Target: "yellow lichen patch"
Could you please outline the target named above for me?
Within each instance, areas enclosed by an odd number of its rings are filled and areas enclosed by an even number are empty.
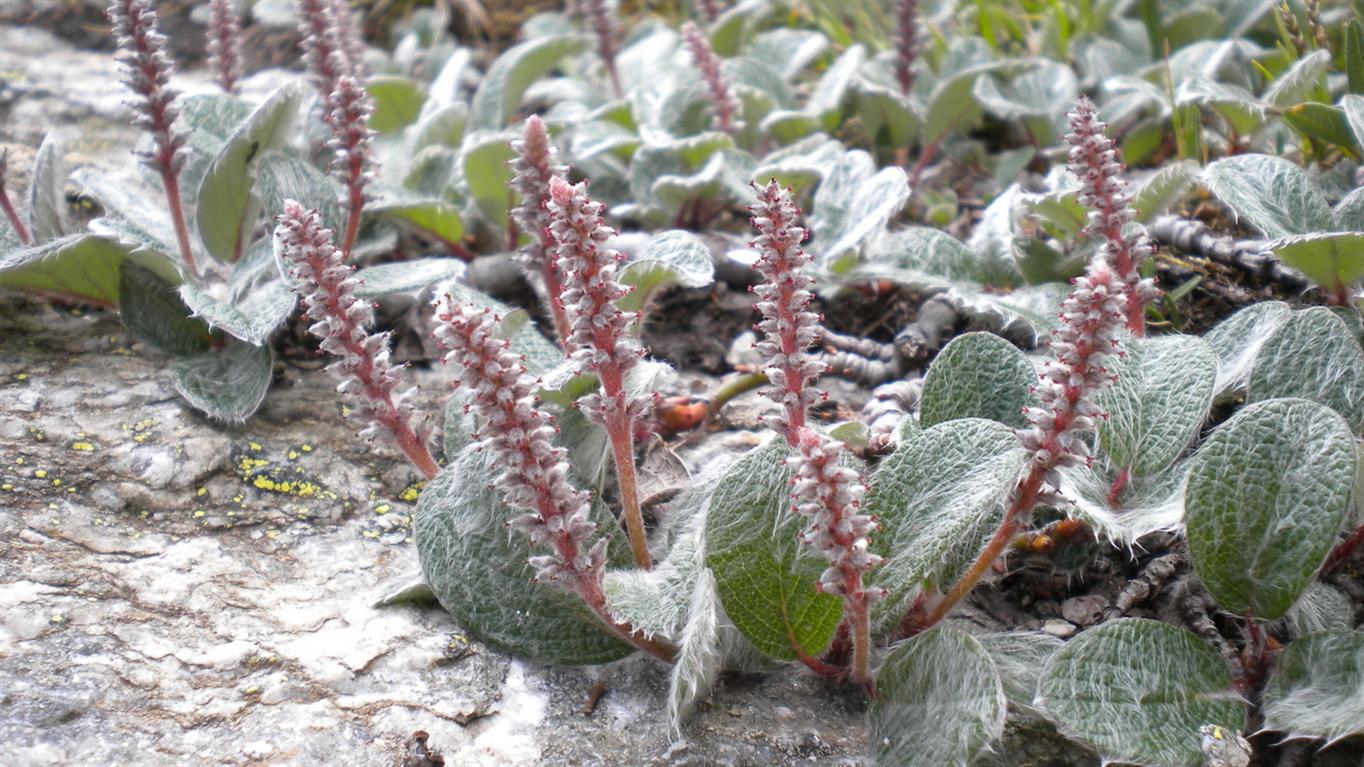
[[[14,489],[14,485],[10,483],[0,484],[0,490],[7,491],[11,491]]]
[[[379,504],[375,509],[375,513],[379,515],[383,515],[388,513],[391,509],[391,505],[384,503],[386,504]]]
[[[33,476],[40,479],[46,478],[48,476],[48,472],[43,469],[38,469],[33,471]]]
[[[260,458],[252,458],[248,456],[243,456],[240,460],[238,465],[239,469],[243,474],[243,480],[249,479],[249,476],[257,470],[269,465],[270,461]]]
[[[36,441],[45,441],[45,433],[36,427],[29,427],[28,431],[31,437]]]
[[[199,487],[195,492],[196,497],[204,497],[207,493],[207,489],[204,487]]]
[[[398,496],[400,500],[411,503],[417,500],[421,491],[426,485],[426,481],[420,481],[407,486]]]
[[[14,380],[22,382],[28,380],[29,376],[27,373],[18,373],[13,376]]]
[[[14,459],[14,464],[18,465],[22,465],[26,463],[26,459],[21,456]]]
[[[311,452],[314,448],[309,444],[304,444],[300,445],[300,450],[305,453]]]
[[[293,461],[299,458],[301,454],[298,451],[290,449],[286,455],[289,460]]]
[[[70,447],[73,450],[85,452],[92,452],[97,449],[93,443],[86,441],[77,441],[72,443]]]
[[[260,443],[252,441],[248,445],[249,449],[254,452],[261,452],[264,448]]]
[[[54,478],[52,481],[52,485],[55,487],[60,487],[62,484],[62,480],[58,478]]]
[[[195,519],[199,519],[205,517],[207,512],[201,509],[202,510],[195,510],[192,515]]]

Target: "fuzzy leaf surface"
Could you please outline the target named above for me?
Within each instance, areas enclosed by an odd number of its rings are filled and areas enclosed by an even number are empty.
[[[1289,739],[1304,738],[1322,739],[1330,743],[1364,732],[1364,632],[1342,629],[1305,636],[1289,644],[1278,657],[1263,694],[1264,728],[1282,733]]]
[[[1063,734],[1087,744],[1108,761],[1165,767],[1197,767],[1203,764],[1199,727],[1210,723],[1238,733],[1245,727],[1246,709],[1235,689],[1224,659],[1214,648],[1189,631],[1158,621],[1126,618],[1110,622],[1084,632],[1061,648],[1044,668],[1039,689],[1041,701]]]
[[[640,252],[621,271],[620,282],[635,289],[621,298],[616,304],[624,311],[639,311],[658,290],[673,284],[688,288],[699,288],[712,284],[714,277],[714,265],[708,248],[692,233],[680,230],[669,230],[652,235]]]
[[[419,84],[405,77],[391,76],[370,77],[365,86],[374,101],[374,109],[369,119],[368,127],[380,134],[394,133],[416,122],[420,116],[426,96]]]
[[[63,155],[63,145],[55,133],[49,133],[44,138],[35,156],[28,193],[28,211],[31,233],[36,243],[44,243],[61,237],[67,231],[65,185],[67,173]]]
[[[514,137],[506,133],[482,133],[472,134],[466,138],[461,157],[464,177],[480,213],[494,227],[505,226],[507,214],[515,200],[515,194],[510,186],[511,172],[508,163],[515,155],[508,142]]]
[[[453,258],[428,257],[419,259],[375,265],[357,271],[354,277],[362,283],[354,290],[357,297],[369,299],[387,295],[419,291],[432,285],[457,279],[465,272],[465,263]]]
[[[345,220],[340,207],[337,189],[327,175],[299,159],[276,152],[269,152],[262,157],[257,170],[259,175],[256,189],[261,198],[265,214],[272,220],[283,212],[284,201],[290,199],[296,200],[308,208],[319,210],[323,226],[335,233],[334,244],[339,244],[340,232],[344,231]]]
[[[527,560],[532,553],[528,537],[507,529],[504,525],[520,513],[503,504],[500,493],[490,486],[499,469],[491,465],[491,452],[467,449],[428,484],[419,497],[414,522],[414,537],[423,572],[441,603],[465,629],[496,649],[530,660],[561,665],[591,665],[609,662],[630,654],[632,647],[606,634],[576,598],[564,590],[531,582],[534,573]]]
[[[1003,734],[1007,708],[1005,690],[998,669],[981,642],[960,630],[938,627],[922,633],[894,647],[877,674],[877,695],[868,712],[868,730],[878,765],[966,765]]]
[[[408,198],[404,196],[386,198],[366,206],[365,212],[380,214],[391,220],[415,227],[445,243],[458,243],[463,235],[463,223],[458,207],[443,200],[424,198]]]
[[[1300,271],[1331,294],[1348,295],[1348,289],[1356,285],[1364,276],[1364,232],[1319,232],[1284,238],[1275,242],[1272,247],[1274,254],[1281,260]]]
[[[981,644],[993,660],[1002,680],[1004,692],[1011,709],[1023,711],[1035,710],[1037,690],[1043,669],[1048,661],[1065,643],[1059,638],[1038,632],[1015,631],[984,635],[978,638]]]
[[[1268,621],[1277,620],[1296,602],[1327,555],[1341,527],[1355,476],[1354,438],[1342,418],[1327,407],[1302,399],[1276,399],[1249,405],[1211,434],[1192,459],[1186,491],[1186,528],[1191,561],[1202,582],[1223,610]]]
[[[1295,313],[1263,346],[1252,370],[1249,385],[1248,402],[1285,397],[1300,397],[1321,403],[1334,409],[1346,419],[1354,433],[1359,434],[1364,428],[1364,354],[1344,320],[1325,307],[1313,307]]]
[[[873,631],[887,631],[909,608],[916,591],[925,586],[947,586],[954,582],[986,546],[1001,522],[1005,503],[1026,458],[1013,429],[997,422],[976,418],[966,418],[938,424],[907,440],[878,467],[862,505],[865,512],[877,518],[881,528],[872,537],[871,548],[887,560],[868,574],[867,583],[887,589],[887,597],[874,603],[872,613]]]
[[[142,342],[164,353],[174,356],[194,355],[208,350],[211,338],[208,327],[202,320],[191,317],[192,311],[183,301],[176,286],[157,273],[132,263],[125,263],[122,269],[119,287],[119,301],[120,317],[128,332]]]
[[[208,167],[199,185],[195,221],[200,240],[209,254],[221,262],[231,263],[244,251],[259,212],[260,198],[253,194],[256,162],[265,152],[276,148],[283,143],[287,129],[291,125],[303,92],[299,84],[289,84],[275,91],[229,136],[221,150]],[[307,205],[315,205],[311,200],[299,200]]]
[[[125,263],[135,261],[155,270],[164,279],[178,279],[178,274],[169,260],[158,254],[144,253],[129,257],[127,247],[100,236],[82,234],[62,237],[33,247],[19,247],[0,254],[0,287],[31,292],[47,296],[64,296],[105,306],[116,306],[119,302],[122,271]]]
[[[1153,532],[1179,530],[1184,518],[1184,485],[1188,471],[1188,461],[1176,463],[1151,476],[1132,476],[1126,482],[1115,505],[1109,497],[1118,473],[1104,459],[1089,466],[1069,467],[1061,470],[1062,489],[1073,502],[1073,514],[1089,523],[1098,535],[1117,545],[1135,546],[1140,538]]]
[[[477,128],[488,130],[500,129],[514,117],[520,105],[522,96],[531,83],[556,66],[562,58],[582,52],[589,45],[586,37],[574,35],[566,35],[535,39],[516,45],[499,56],[486,73],[471,103],[470,118]]]
[[[920,423],[925,427],[956,419],[973,417],[997,421],[1019,429],[1025,422],[1022,411],[1029,399],[1028,388],[1038,380],[1033,365],[1018,348],[995,334],[973,331],[954,338],[935,358],[924,380],[920,409]]]
[[[877,170],[871,157],[865,151],[855,150],[844,154],[825,177],[816,190],[810,224],[815,235],[810,248],[817,252],[822,263],[829,264],[849,251],[856,251],[870,237],[881,232],[909,200],[909,189],[907,179],[902,169],[893,167]]]
[[[177,391],[193,406],[215,420],[233,423],[242,423],[258,409],[269,387],[273,372],[273,353],[268,345],[254,346],[228,337],[226,344],[221,348],[193,355],[178,357],[173,363],[171,369],[173,383]]]
[[[180,296],[193,315],[205,321],[210,327],[219,329],[236,338],[251,345],[261,345],[275,329],[284,323],[295,306],[296,296],[284,280],[274,280],[256,287],[236,302],[218,300],[204,290],[189,283],[180,285]]]
[[[1287,304],[1277,301],[1253,303],[1223,320],[1204,335],[1204,340],[1211,345],[1218,357],[1218,370],[1214,391],[1217,397],[1242,389],[1248,384],[1253,366],[1263,346],[1290,318],[1292,311]]]
[[[785,460],[793,453],[783,440],[776,438],[738,459],[717,483],[706,520],[706,563],[714,575],[721,604],[738,630],[762,652],[777,659],[796,660],[799,653],[816,657],[831,641],[842,612],[842,600],[816,592],[816,583],[826,564],[816,551],[800,544],[798,537],[806,527],[805,520],[790,510],[790,471]]]
[[[1350,597],[1340,590],[1315,579],[1286,615],[1285,621],[1292,626],[1295,636],[1300,637],[1304,635],[1335,630],[1348,630],[1352,628],[1354,611]]]
[[[1275,156],[1244,154],[1218,160],[1205,167],[1204,179],[1212,193],[1230,208],[1237,217],[1244,219],[1269,237],[1278,238],[1315,232],[1330,231],[1334,228],[1334,219],[1327,201],[1310,177],[1295,163]]]
[[[1197,434],[1211,407],[1217,366],[1216,354],[1208,343],[1195,336],[1172,335],[1152,338],[1130,339],[1125,345],[1126,355],[1112,362],[1118,380],[1099,394],[1096,402],[1109,413],[1109,418],[1099,424],[1099,441],[1115,466],[1126,468],[1138,476],[1151,476],[1171,465],[1185,450]]]

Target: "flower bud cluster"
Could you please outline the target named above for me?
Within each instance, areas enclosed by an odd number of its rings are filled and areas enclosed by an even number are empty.
[[[693,22],[687,22],[681,29],[683,38],[706,86],[710,104],[710,110],[717,129],[727,133],[733,133],[741,127],[736,120],[736,115],[741,112],[742,104],[730,89],[721,72],[720,61],[704,33]]]
[[[355,204],[363,202],[363,189],[372,181],[371,156],[374,133],[368,126],[368,120],[373,111],[373,100],[358,78],[348,74],[338,78],[336,89],[327,100],[330,109],[328,122],[333,130],[327,146],[333,153],[331,164],[332,173],[348,189]]]
[[[917,13],[918,0],[898,0],[895,12],[896,29],[894,37],[895,51],[894,72],[902,93],[908,96],[913,86],[915,77],[913,67],[919,51]]]
[[[371,180],[370,172],[373,132],[368,127],[368,120],[373,110],[373,99],[363,85],[364,73],[359,35],[350,10],[342,0],[298,0],[297,6],[305,58],[323,103],[323,118],[333,134],[327,145],[333,154],[330,166],[333,175],[347,188],[350,213],[354,217],[364,202],[363,190]]]
[[[1105,261],[1093,261],[1086,274],[1076,279],[1073,289],[1061,305],[1060,326],[1053,332],[1049,347],[1050,354],[1043,367],[1038,385],[1033,389],[1040,405],[1024,409],[1028,425],[1018,433],[1022,444],[1031,454],[1032,472],[1040,474],[1052,489],[1059,487],[1058,469],[1089,462],[1090,458],[1087,437],[1105,414],[1093,399],[1096,393],[1117,379],[1109,364],[1113,357],[1121,354],[1119,340],[1123,330],[1127,293],[1123,283]]]
[[[807,351],[820,340],[823,334],[819,316],[811,311],[813,279],[804,273],[803,268],[811,259],[801,246],[807,231],[796,223],[801,214],[788,192],[774,180],[756,189],[758,204],[751,208],[751,223],[759,234],[750,244],[760,255],[754,266],[764,280],[751,289],[758,299],[756,308],[763,317],[755,327],[761,336],[754,349],[765,358],[764,372],[771,383],[765,394],[783,407],[783,414],[775,417],[771,425],[795,447],[799,431],[804,427],[806,410],[819,399],[819,393],[810,385],[827,367]]]
[[[637,418],[643,402],[627,398],[623,389],[624,378],[644,353],[627,330],[637,315],[619,309],[615,303],[629,291],[617,278],[617,268],[625,256],[603,244],[617,232],[602,221],[602,204],[589,198],[585,183],[571,184],[557,175],[550,181],[550,198],[546,207],[550,217],[549,230],[555,240],[549,255],[562,276],[564,288],[561,299],[569,325],[566,343],[571,358],[579,362],[584,370],[598,374],[603,384],[601,392],[583,396],[578,403],[584,413],[602,424],[611,412]]]
[[[862,587],[861,575],[882,561],[868,550],[869,536],[877,527],[874,519],[858,510],[866,488],[858,473],[840,464],[841,444],[805,426],[807,409],[822,395],[811,384],[826,368],[807,351],[823,335],[818,316],[810,310],[812,280],[802,269],[811,260],[801,247],[806,231],[796,223],[801,214],[786,190],[772,180],[757,190],[758,204],[753,207],[751,222],[760,234],[751,244],[760,254],[755,266],[765,280],[752,289],[758,298],[757,308],[763,318],[757,326],[761,339],[754,347],[766,358],[765,372],[770,382],[767,395],[784,407],[772,424],[798,452],[789,460],[795,471],[791,494],[795,510],[812,520],[802,539],[820,551],[830,564],[819,580],[820,590],[855,602],[863,612],[867,602],[881,595]]]
[[[151,152],[142,154],[144,163],[164,176],[176,177],[188,157],[183,148],[186,136],[174,126],[178,111],[174,105],[177,92],[167,86],[174,67],[166,51],[166,38],[156,28],[157,15],[148,0],[113,0],[107,12],[117,41],[117,58],[124,70],[125,83],[138,98],[131,104],[138,114],[133,124],[150,134],[153,144]]]
[[[361,433],[366,438],[388,438],[403,444],[429,442],[429,430],[420,423],[413,408],[414,388],[399,392],[397,372],[389,361],[388,334],[370,334],[365,328],[373,319],[373,306],[354,295],[359,283],[341,252],[332,244],[332,232],[321,227],[319,213],[287,199],[275,231],[277,249],[303,300],[306,315],[313,323],[308,330],[321,341],[320,348],[336,358],[327,368],[341,380],[337,391],[356,402],[355,416],[368,423]]]
[[[1069,156],[1070,170],[1081,182],[1080,202],[1090,209],[1087,233],[1105,238],[1098,256],[1112,265],[1128,291],[1127,321],[1130,329],[1138,335],[1144,331],[1143,307],[1156,297],[1157,292],[1151,280],[1140,278],[1139,268],[1153,251],[1143,229],[1139,227],[1129,233],[1124,231],[1136,216],[1123,174],[1125,169],[1116,146],[1105,133],[1105,124],[1097,118],[1095,105],[1083,95],[1070,115],[1070,129],[1065,138],[1070,147]]]
[[[715,23],[721,14],[717,0],[698,0],[698,9],[706,23],[711,24]]]
[[[817,587],[825,594],[874,600],[884,595],[882,591],[861,589],[860,575],[882,563],[881,557],[869,551],[869,536],[878,528],[874,518],[858,511],[866,488],[861,476],[854,470],[839,463],[844,448],[836,441],[807,428],[800,435],[797,455],[789,459],[795,471],[791,494],[795,510],[811,520],[811,526],[803,533],[802,540],[822,553],[830,565],[821,575]]]
[[[209,56],[210,67],[216,74],[219,84],[226,93],[238,93],[238,80],[240,76],[240,20],[235,7],[234,0],[211,0],[209,8],[208,33],[207,47]]]
[[[508,163],[514,174],[510,185],[521,194],[521,204],[512,209],[511,216],[521,229],[532,238],[530,243],[520,250],[519,259],[524,266],[535,271],[543,271],[549,264],[547,250],[552,243],[549,232],[550,216],[547,207],[550,196],[550,186],[552,178],[565,176],[567,167],[555,164],[557,151],[550,142],[543,122],[539,116],[533,115],[526,119],[522,137],[511,142],[511,146],[517,155]]]
[[[590,518],[590,497],[570,484],[565,449],[553,446],[554,429],[549,416],[538,406],[522,358],[510,351],[508,342],[497,336],[498,318],[486,309],[458,304],[448,294],[436,300],[436,340],[446,352],[445,362],[455,364],[460,374],[457,385],[467,389],[467,408],[480,420],[479,443],[493,452],[494,464],[503,470],[494,483],[509,506],[530,512],[512,521],[509,525],[528,534],[534,546],[553,552],[530,559],[538,581],[556,583],[570,589],[599,579],[606,560],[606,542]]]
[[[617,29],[616,22],[608,5],[608,0],[582,0],[587,18],[597,39],[598,53],[608,72],[616,97],[620,99],[623,95],[615,62]]]

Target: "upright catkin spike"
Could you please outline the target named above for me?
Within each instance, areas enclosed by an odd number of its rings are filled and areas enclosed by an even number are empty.
[[[152,141],[152,151],[140,153],[143,162],[160,175],[182,258],[191,277],[198,278],[179,188],[179,173],[187,159],[184,151],[185,135],[174,126],[178,113],[175,103],[177,93],[168,84],[174,67],[166,51],[166,40],[156,27],[157,16],[149,0],[112,0],[107,12],[117,40],[118,51],[117,58],[123,69],[124,83],[136,96],[131,105],[137,113],[134,124],[148,133]]]
[[[684,41],[701,76],[706,85],[711,114],[717,129],[726,133],[734,133],[739,127],[736,121],[736,115],[742,110],[742,104],[734,95],[722,75],[720,60],[716,55],[707,37],[693,22],[687,22],[681,30]]]
[[[582,0],[588,20],[597,39],[598,53],[604,64],[612,84],[614,95],[618,99],[624,96],[615,60],[617,28],[612,9],[608,5],[608,0]]]
[[[1080,202],[1090,210],[1086,232],[1105,239],[1097,257],[1109,263],[1119,279],[1126,295],[1126,324],[1133,335],[1142,336],[1145,331],[1144,307],[1159,293],[1151,280],[1142,278],[1139,269],[1153,251],[1143,227],[1137,226],[1129,232],[1124,231],[1136,218],[1123,176],[1125,169],[1116,146],[1105,133],[1106,125],[1097,118],[1095,106],[1087,97],[1081,96],[1070,116],[1070,129],[1065,138],[1069,146],[1069,167],[1081,183]]]
[[[840,464],[843,445],[806,425],[808,407],[822,396],[811,384],[826,368],[808,351],[823,335],[818,316],[810,311],[812,280],[802,269],[811,260],[801,247],[806,231],[796,223],[801,213],[786,190],[772,180],[757,190],[758,203],[752,209],[752,224],[759,234],[751,246],[760,253],[755,267],[764,280],[753,288],[762,319],[757,326],[762,338],[754,347],[766,358],[764,371],[771,383],[767,395],[782,406],[783,413],[773,418],[773,425],[797,452],[790,460],[795,472],[791,495],[795,510],[811,520],[802,540],[821,552],[829,563],[819,580],[820,591],[843,598],[845,620],[851,631],[853,646],[852,676],[857,682],[870,683],[870,603],[883,595],[881,591],[864,587],[863,574],[880,564],[881,558],[868,550],[870,536],[877,526],[873,518],[859,510],[866,486],[858,472]]]
[[[299,18],[300,43],[308,70],[312,77],[319,96],[325,100],[335,91],[340,77],[351,73],[349,62],[340,39],[332,0],[296,0],[296,11]]]
[[[555,242],[549,254],[562,276],[564,289],[561,297],[569,327],[566,346],[585,372],[595,373],[601,382],[600,390],[579,398],[579,406],[585,415],[604,427],[610,439],[619,482],[623,514],[636,564],[644,569],[652,566],[638,495],[634,450],[634,426],[648,404],[641,398],[632,397],[625,389],[626,377],[644,353],[628,330],[636,315],[618,309],[615,302],[628,292],[615,275],[623,254],[604,245],[616,231],[602,222],[602,205],[588,197],[585,183],[571,184],[557,175],[550,180],[550,198],[546,207],[550,217],[549,230]]]
[[[509,523],[511,527],[528,535],[534,547],[547,552],[529,559],[537,581],[554,584],[578,595],[611,633],[666,661],[675,656],[676,648],[665,642],[653,639],[613,618],[607,608],[603,584],[608,544],[591,518],[589,495],[571,486],[565,449],[553,445],[554,430],[551,417],[540,408],[522,359],[510,351],[508,342],[497,335],[499,318],[486,309],[456,303],[448,294],[435,301],[436,339],[446,352],[445,361],[456,366],[459,386],[467,391],[467,407],[479,421],[478,446],[492,452],[492,464],[502,470],[493,483],[509,506],[527,512]]]
[[[561,342],[566,344],[570,331],[562,300],[563,286],[560,271],[554,264],[549,252],[555,243],[549,229],[550,221],[547,205],[550,198],[550,183],[553,178],[566,176],[567,167],[556,164],[556,150],[550,141],[544,123],[538,115],[532,115],[526,120],[521,138],[512,141],[511,145],[516,155],[509,163],[514,175],[510,184],[521,194],[521,203],[510,212],[513,220],[531,240],[518,252],[517,260],[530,272],[539,275],[544,285],[555,329]]]
[[[241,75],[240,62],[240,19],[236,9],[234,0],[210,0],[207,45],[210,67],[214,73],[221,88],[227,93],[234,94],[238,92],[238,81]]]
[[[373,320],[373,306],[354,295],[359,283],[345,257],[332,243],[332,231],[322,228],[319,214],[292,200],[286,200],[275,230],[277,251],[293,282],[293,288],[302,298],[306,315],[312,321],[309,332],[319,339],[321,349],[336,358],[327,369],[341,381],[336,390],[356,403],[353,414],[366,424],[361,434],[368,439],[381,438],[393,440],[423,475],[430,479],[440,471],[429,451],[430,431],[414,411],[415,387],[399,391],[399,371],[390,362],[387,333],[371,334],[366,328]]]
[[[349,74],[363,82],[368,75],[368,70],[364,57],[365,46],[361,21],[349,0],[330,0],[332,7],[331,11],[334,22],[339,49],[346,58]]]
[[[895,11],[895,53],[894,72],[902,93],[908,95],[912,89],[915,78],[913,67],[919,53],[917,6],[917,0],[898,0]]]
[[[713,24],[718,20],[721,13],[717,0],[697,0],[697,5],[701,15],[707,24]]]

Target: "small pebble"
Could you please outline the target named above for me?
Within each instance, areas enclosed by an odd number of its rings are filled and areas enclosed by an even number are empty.
[[[1058,619],[1049,619],[1042,626],[1041,631],[1046,634],[1060,638],[1068,638],[1076,633],[1076,626],[1067,621]]]

